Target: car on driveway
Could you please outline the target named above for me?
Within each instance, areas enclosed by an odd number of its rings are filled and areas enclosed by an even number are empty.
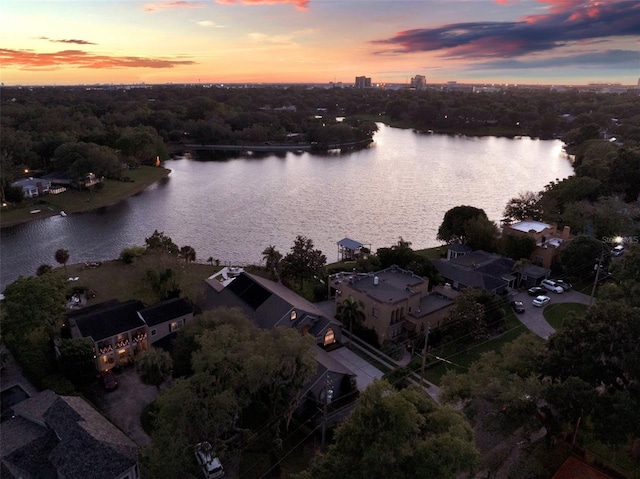
[[[568,291],[570,291],[572,288],[572,284],[563,280],[559,279],[560,280],[555,280],[556,285],[562,287],[565,292]]]
[[[536,307],[542,307],[546,305],[551,301],[550,297],[549,297],[545,295],[541,295],[533,299],[532,304]]]
[[[554,292],[557,294],[560,294],[564,292],[564,289],[560,286],[554,281],[549,279],[544,279],[546,280],[542,280],[541,284],[542,288],[543,286],[546,290]]]
[[[525,309],[524,305],[522,301],[516,301],[518,300],[514,301],[510,301],[512,302],[510,304],[514,312],[519,313],[524,313]]]
[[[109,391],[117,388],[118,383],[115,376],[111,370],[107,370],[102,372],[102,383],[105,389]]]
[[[534,297],[542,295],[546,292],[545,291],[542,287],[536,286],[535,286],[528,289],[528,293],[529,295]]]

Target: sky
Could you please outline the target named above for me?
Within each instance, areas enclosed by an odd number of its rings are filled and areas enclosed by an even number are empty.
[[[640,76],[640,0],[149,0],[0,0],[0,81],[5,85],[151,84],[168,83],[340,83],[352,85],[356,76],[370,77],[373,84],[407,83],[416,75],[424,75],[429,83],[561,84],[618,83],[635,86]]]

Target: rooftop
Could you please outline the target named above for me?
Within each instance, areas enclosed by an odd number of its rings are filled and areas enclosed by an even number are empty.
[[[527,233],[531,231],[536,231],[534,232],[539,233],[552,226],[549,224],[537,221],[529,220],[527,221],[523,221],[510,225],[511,228],[520,231]]]

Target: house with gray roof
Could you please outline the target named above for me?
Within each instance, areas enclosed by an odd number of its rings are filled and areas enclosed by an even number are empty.
[[[25,479],[138,479],[140,475],[138,463],[138,446],[121,431],[80,397],[70,396],[59,396],[48,389],[13,406],[14,417],[3,422],[0,429],[2,468],[2,479],[20,478]]]
[[[451,285],[453,289],[459,290],[469,287],[481,288],[499,294],[505,293],[511,288],[516,288],[516,277],[513,270],[515,262],[511,259],[481,250],[477,250],[449,260],[445,259],[437,259],[432,261],[442,278]]]
[[[356,374],[329,355],[327,351],[340,346],[342,326],[335,318],[327,318],[319,308],[280,283],[247,273],[242,272],[222,289],[206,281],[206,299],[204,309],[208,310],[216,308],[237,308],[262,329],[272,329],[278,327],[296,328],[302,335],[309,335],[315,338],[315,351],[317,366],[316,374],[306,386],[305,397],[315,404],[323,401],[328,381],[331,385],[334,400],[345,396],[354,391]]]
[[[115,299],[67,313],[67,324],[73,338],[91,338],[94,343],[96,358],[96,369],[100,372],[108,370],[114,367],[130,363],[137,353],[148,350],[150,345],[157,346],[160,342],[172,337],[189,321],[193,318],[193,308],[184,298],[173,298],[147,308],[140,300],[131,300],[122,303]]]
[[[223,289],[217,291],[207,283],[205,309],[212,309],[216,307],[226,307],[239,308],[262,329],[271,329],[277,327],[294,327],[304,335],[312,335],[316,340],[316,344],[328,349],[339,344],[341,337],[341,323],[332,318],[328,318],[313,304],[280,283],[247,273],[243,271]]]

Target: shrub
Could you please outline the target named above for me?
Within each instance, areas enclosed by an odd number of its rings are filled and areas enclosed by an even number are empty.
[[[126,264],[131,264],[136,257],[141,257],[145,252],[147,248],[140,246],[134,246],[125,248],[120,252],[119,260],[123,261]]]

